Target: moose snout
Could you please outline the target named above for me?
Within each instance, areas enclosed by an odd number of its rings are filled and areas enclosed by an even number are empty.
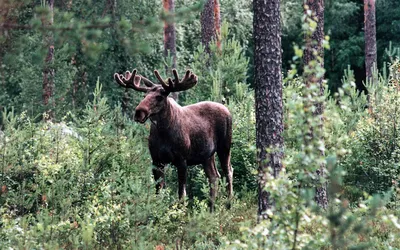
[[[135,113],[134,119],[136,122],[143,123],[146,121],[149,115],[147,114],[149,114],[148,110],[141,108],[136,108]]]

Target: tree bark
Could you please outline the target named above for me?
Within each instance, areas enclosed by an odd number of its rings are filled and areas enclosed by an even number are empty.
[[[212,40],[215,39],[216,35],[215,23],[214,0],[207,0],[207,1],[201,14],[201,40],[206,52],[210,55],[210,49],[209,45]]]
[[[172,64],[170,68],[176,68],[176,37],[175,26],[173,22],[169,22],[165,21],[164,24],[164,56],[171,56],[173,59]],[[170,14],[174,14],[175,8],[174,0],[163,0],[163,7],[165,12]]]
[[[47,47],[48,47],[48,51],[45,60],[45,65],[43,71],[43,84],[42,86],[43,92],[42,96],[43,104],[47,110],[47,118],[45,119],[50,119],[54,118],[54,110],[51,109],[55,107],[54,97],[52,98],[54,94],[54,69],[50,66],[54,60],[54,39],[53,35],[50,30],[48,34],[44,39]],[[54,0],[46,0],[46,4],[49,9],[50,15],[50,20],[42,19],[42,26],[52,26],[54,21]],[[51,104],[53,107],[49,107],[49,101],[53,102]]]
[[[376,25],[375,4],[375,0],[364,0],[364,20],[365,42],[365,58],[366,76],[366,80],[370,80],[373,81],[373,70],[376,65],[377,59],[376,36]]]
[[[209,55],[210,51],[209,44],[214,39],[216,39],[218,49],[222,48],[221,47],[221,43],[219,37],[221,26],[220,5],[218,0],[207,0],[207,1],[201,14],[201,37],[202,43],[205,48],[205,50]]]
[[[276,178],[282,168],[283,148],[283,115],[282,92],[282,79],[281,68],[282,62],[281,39],[280,4],[280,0],[253,0],[254,17],[253,21],[255,50],[254,49],[255,81],[256,117],[256,143],[258,151],[258,173],[259,177],[258,184],[258,210],[259,220],[269,217],[264,213],[271,207],[273,203],[268,192],[264,190],[265,185],[267,181],[267,172],[271,173]],[[268,149],[272,149],[272,151],[267,152]]]
[[[217,46],[218,50],[221,50],[221,43],[220,39],[221,29],[221,24],[220,9],[220,5],[218,0],[214,0],[214,24],[216,35],[217,42]]]
[[[306,0],[305,5],[305,9],[308,9],[312,11],[311,18],[318,23],[315,31],[310,34],[306,34],[305,40],[306,42],[303,58],[304,65],[311,67],[310,62],[315,61],[322,69],[324,66],[324,49],[323,45],[324,37],[324,0]],[[315,93],[320,96],[324,95],[323,77],[317,77],[316,72],[317,68],[311,68],[311,74],[306,74],[305,80],[307,87],[314,85],[319,85],[319,93]],[[316,188],[315,200],[320,207],[326,209],[328,202],[326,186],[326,183],[319,183]],[[322,116],[324,109],[323,102],[318,102],[314,104],[316,109],[313,115],[318,116]],[[325,165],[321,164],[320,168],[316,172],[320,179],[325,176]],[[322,121],[321,119],[319,128],[322,136]],[[314,138],[314,131],[311,131],[312,135],[309,137]],[[320,154],[324,155],[323,150]]]
[[[173,21],[164,21],[164,56],[167,57],[172,57],[172,65],[166,65],[165,67],[166,73],[167,75],[171,74],[171,70],[175,68],[176,68],[176,35],[175,26]],[[163,0],[163,8],[165,13],[172,14],[175,12],[175,5],[174,0]],[[178,92],[175,92],[170,94],[176,100],[178,100]]]

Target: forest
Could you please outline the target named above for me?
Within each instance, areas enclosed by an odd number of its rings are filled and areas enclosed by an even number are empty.
[[[400,4],[397,0],[72,0],[0,0],[0,249],[322,249],[400,249]],[[162,142],[171,144],[184,134],[200,128],[188,147],[207,149],[205,143],[224,129],[227,137],[222,140],[230,150],[230,156],[215,150],[215,159],[201,151],[193,153],[205,163],[191,166],[189,157],[160,163],[151,149]],[[186,105],[198,108],[205,118],[179,116]],[[159,114],[172,106],[180,112],[159,120]],[[168,138],[154,132],[164,125],[172,133]],[[146,103],[155,111],[149,115],[142,110]],[[170,149],[184,158],[182,149]],[[203,124],[216,124],[215,128]]]

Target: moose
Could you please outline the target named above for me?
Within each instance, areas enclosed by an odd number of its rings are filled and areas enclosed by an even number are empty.
[[[232,117],[228,109],[223,105],[215,102],[205,101],[182,107],[172,98],[167,96],[172,92],[185,91],[195,86],[199,78],[188,69],[183,79],[179,79],[177,71],[173,69],[174,80],[168,78],[165,82],[157,70],[153,71],[159,83],[158,85],[141,75],[138,75],[136,69],[131,72],[127,71],[124,76],[115,72],[114,78],[119,85],[125,88],[131,88],[137,91],[146,93],[144,98],[135,109],[134,121],[144,124],[148,118],[151,122],[150,134],[148,140],[148,145],[154,167],[153,173],[156,184],[156,192],[165,187],[164,169],[167,164],[172,164],[177,168],[179,187],[179,198],[182,199],[186,194],[187,168],[192,165],[202,165],[210,185],[210,210],[213,211],[218,179],[220,175],[215,164],[215,153],[217,153],[223,173],[227,183],[227,193],[230,199],[232,195],[232,182],[233,174],[230,159],[230,151],[232,136]],[[140,85],[142,80],[145,86]]]

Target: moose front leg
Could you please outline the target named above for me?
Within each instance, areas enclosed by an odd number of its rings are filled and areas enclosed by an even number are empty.
[[[154,179],[156,183],[156,194],[158,194],[160,190],[161,189],[166,187],[165,178],[165,165],[160,163],[155,163],[152,171],[153,173]]]

